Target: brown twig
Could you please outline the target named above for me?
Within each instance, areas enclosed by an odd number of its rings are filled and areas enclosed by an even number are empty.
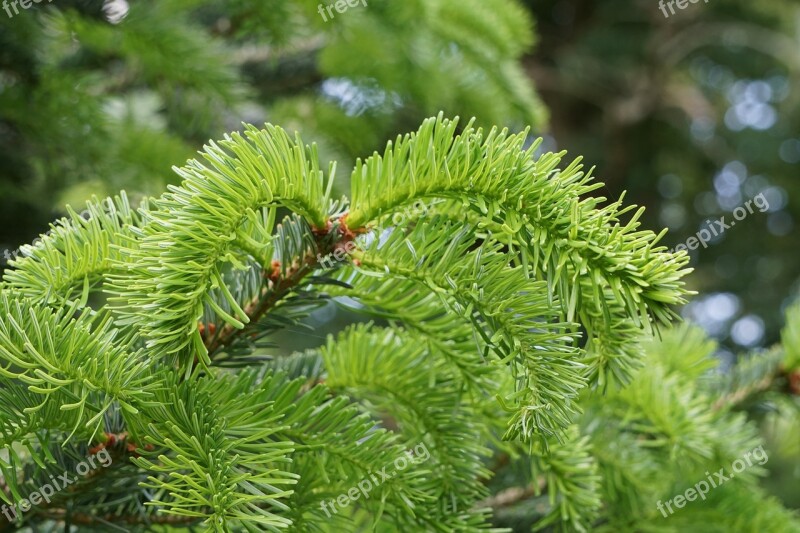
[[[347,213],[335,221],[328,220],[324,228],[312,228],[316,244],[314,252],[310,250],[302,257],[293,259],[291,264],[284,270],[279,262],[273,261],[269,269],[265,269],[264,276],[266,283],[259,296],[249,303],[244,309],[251,323],[255,323],[301,283],[303,279],[317,267],[321,256],[332,254],[364,232],[365,228],[350,229],[346,223]],[[246,330],[239,330],[227,323],[219,332],[211,330],[210,324],[205,344],[210,356],[228,346],[241,334]],[[205,326],[200,324],[201,333],[205,333]]]
[[[476,507],[481,508],[488,507],[495,509],[511,506],[519,502],[535,496],[540,493],[546,486],[545,480],[541,478],[536,481],[536,485],[532,484],[525,487],[511,487],[500,492],[478,503]]]
[[[785,393],[793,395],[800,396],[800,369],[790,371],[781,366],[776,371],[766,376],[762,379],[749,387],[745,387],[731,393],[721,396],[713,405],[713,409],[717,411],[727,406],[739,404],[754,394],[768,390],[781,378],[786,378],[786,388]]]

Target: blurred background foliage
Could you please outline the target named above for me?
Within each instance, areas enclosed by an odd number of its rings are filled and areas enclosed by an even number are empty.
[[[754,212],[701,250],[693,251],[693,288],[701,293],[684,311],[727,347],[722,353],[730,359],[732,349],[775,343],[786,306],[795,297],[800,269],[800,246],[794,229],[798,214],[798,166],[800,162],[800,37],[800,12],[798,2],[777,0],[750,2],[740,0],[699,2],[665,19],[655,0],[607,2],[529,1],[539,26],[539,45],[523,62],[552,115],[547,134],[552,146],[583,154],[604,181],[612,198],[627,189],[631,200],[648,207],[646,224],[652,228],[668,227],[667,247],[679,245],[722,215],[729,224],[732,210],[762,192],[770,206],[767,212]]]
[[[526,124],[544,125],[546,115],[518,60],[532,43],[530,14],[506,0],[370,2],[368,8],[359,5],[324,22],[316,2],[273,0],[157,0],[126,1],[58,0],[49,5],[39,4],[10,18],[0,11],[0,186],[2,193],[0,246],[13,247],[36,236],[65,202],[82,202],[90,192],[105,194],[121,189],[148,194],[159,193],[173,177],[169,166],[182,163],[208,140],[240,126],[241,121],[260,123],[267,121],[303,131],[304,137],[320,143],[322,157],[341,160],[343,171],[359,156],[370,153],[396,134],[417,128],[422,119],[439,112],[480,117],[482,124],[505,124],[520,129]]]
[[[704,227],[762,192],[769,203],[692,255],[695,272],[688,281],[699,294],[682,312],[719,342],[718,355],[729,364],[745,348],[767,347],[778,340],[784,312],[798,291],[800,237],[797,233],[800,155],[800,4],[789,0],[714,0],[692,4],[666,18],[655,0],[528,0],[370,0],[323,20],[316,0],[53,0],[12,15],[0,10],[0,265],[20,244],[32,241],[68,204],[79,205],[92,194],[107,195],[124,187],[132,196],[158,194],[176,178],[169,167],[181,164],[209,140],[241,127],[241,122],[279,124],[319,144],[322,158],[339,160],[339,193],[345,193],[350,164],[436,113],[476,117],[481,125],[499,124],[517,131],[529,126],[546,149],[581,154],[606,186],[602,194],[614,199],[627,189],[628,200],[647,207],[646,226],[671,229],[664,242],[671,249]],[[796,487],[777,487],[795,507],[800,505]],[[333,319],[328,308],[312,318],[320,324]]]

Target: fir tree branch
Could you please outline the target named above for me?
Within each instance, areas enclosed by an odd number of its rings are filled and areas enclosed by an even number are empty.
[[[475,332],[497,356],[496,360],[508,365],[516,379],[516,390],[508,399],[516,404],[506,437],[526,440],[535,435],[542,437],[563,434],[577,408],[574,399],[585,384],[584,367],[578,360],[581,352],[576,345],[575,325],[561,320],[561,316],[554,309],[545,282],[529,280],[522,269],[509,267],[496,242],[490,241],[469,252],[475,243],[474,229],[464,225],[456,225],[437,217],[417,224],[407,235],[399,227],[364,250],[355,252],[354,256],[360,263],[359,269],[374,276],[412,280],[436,294],[447,295],[454,304],[448,310],[472,324]]]
[[[314,237],[303,241],[303,245],[287,246],[287,243],[300,241],[299,237],[291,237],[291,228],[298,224],[302,225],[302,220],[287,221],[284,232],[284,226],[279,225],[277,235],[279,258],[271,261],[268,268],[263,271],[264,285],[258,295],[242,307],[251,324],[255,325],[262,317],[275,309],[284,299],[304,282],[306,278],[321,267],[320,260],[324,259],[354,240],[363,230],[348,228],[345,216],[340,216],[328,222],[323,228],[300,229],[300,231]],[[240,330],[227,323],[217,334],[204,336],[204,343],[211,357],[236,341],[237,337],[252,334],[253,328],[248,326]]]
[[[264,132],[247,126],[244,138],[236,132],[219,145],[212,143],[203,153],[208,165],[193,161],[177,171],[184,179],[183,184],[154,202],[154,208],[142,230],[142,237],[126,252],[132,259],[119,265],[126,273],[111,278],[118,311],[126,323],[139,324],[147,341],[147,346],[171,355],[187,374],[191,371],[196,355],[204,367],[209,365],[208,353],[197,326],[204,304],[215,305],[208,294],[213,287],[224,290],[219,266],[227,262],[242,269],[242,261],[234,256],[235,241],[255,212],[265,207],[284,206],[291,209],[315,227],[326,227],[330,188],[320,170],[315,147],[305,147],[298,135],[293,141],[282,129],[269,125]],[[250,317],[228,297],[233,313],[221,315],[229,325],[242,329]]]
[[[93,199],[87,203],[84,214],[79,214],[69,208],[69,216],[51,224],[51,230],[34,245],[26,245],[21,248],[22,256],[10,263],[13,268],[6,271],[3,276],[4,284],[18,294],[29,298],[32,302],[56,305],[78,301],[84,306],[94,285],[112,271],[114,262],[120,260],[119,246],[130,239],[135,227],[140,223],[140,216],[131,207],[123,191],[118,197],[101,200]],[[141,212],[147,212],[148,204],[146,198],[140,207]]]
[[[786,331],[784,358],[779,350],[747,360],[729,375],[708,377],[713,346],[700,332],[682,327],[658,341],[639,343],[641,335],[675,316],[670,306],[683,302],[686,255],[670,255],[657,245],[662,236],[639,230],[640,211],[621,223],[633,207],[586,196],[598,188],[577,162],[558,170],[563,153],[535,156],[523,137],[494,129],[486,133],[438,117],[362,163],[353,171],[353,205],[331,201],[333,169],[323,175],[315,150],[275,126],[233,134],[178,171],[184,182],[134,213],[123,198],[89,203],[89,218],[73,213],[21,259],[5,279],[0,299],[0,429],[2,498],[15,501],[55,468],[68,468],[89,442],[115,451],[120,470],[91,478],[26,517],[34,527],[46,519],[88,527],[199,527],[215,531],[358,529],[476,531],[490,529],[489,510],[547,490],[538,526],[567,530],[638,528],[655,514],[652,503],[714,463],[726,464],[761,443],[755,427],[728,406],[780,382],[781,363],[791,379],[799,371],[797,314]],[[388,322],[387,329],[368,324],[350,328],[318,350],[253,365],[269,356],[257,342],[283,327],[300,324],[303,313],[329,296]],[[350,493],[353,486],[421,442],[431,448],[425,462],[398,473],[357,504],[326,518],[324,503]],[[749,523],[785,528],[794,518],[760,494],[745,498],[761,468],[736,476],[744,491],[714,492],[720,507],[763,502]],[[498,473],[523,489],[490,498],[486,462],[492,447],[512,458]],[[470,15],[438,28],[442,36],[474,26],[487,42],[506,40],[485,21]],[[114,314],[87,307],[89,296],[100,282],[112,297]],[[431,206],[397,223],[390,215],[422,198]],[[474,64],[492,62],[474,42],[463,51]],[[585,351],[578,345],[581,324],[588,334]],[[278,208],[293,212],[276,227]],[[499,62],[496,81],[510,82]],[[500,402],[484,402],[485,392],[495,393]],[[502,409],[513,413],[504,426]]]
[[[593,383],[604,387],[606,379],[626,381],[641,354],[629,350],[632,326],[648,330],[675,317],[669,306],[682,303],[685,292],[680,278],[686,274],[687,255],[672,255],[656,245],[663,235],[638,230],[641,208],[624,225],[619,218],[632,210],[633,206],[623,207],[622,199],[600,208],[605,199],[584,196],[603,186],[581,171],[580,159],[558,171],[563,153],[533,157],[538,141],[526,149],[525,134],[511,135],[505,130],[493,129],[486,134],[469,123],[457,134],[458,122],[439,118],[427,120],[418,131],[389,143],[383,155],[375,154],[365,161],[358,161],[351,178],[353,207],[350,218],[355,225],[376,225],[404,206],[422,199],[450,199],[444,205],[468,207],[484,220],[502,227],[501,239],[511,248],[509,252],[532,278],[546,280],[549,298],[558,296],[565,322],[581,319],[599,348],[609,351],[588,359],[593,366],[608,365],[591,372]]]
[[[480,336],[475,334],[469,321],[455,317],[446,310],[456,304],[451,299],[447,305],[442,306],[442,300],[448,298],[444,294],[432,292],[415,281],[397,277],[392,277],[392,283],[386,283],[386,277],[367,276],[354,266],[340,269],[335,278],[344,284],[325,289],[327,293],[335,297],[337,303],[353,311],[389,321],[398,328],[402,326],[421,343],[430,345],[432,352],[441,355],[459,374],[465,385],[476,398],[482,398],[496,392],[499,388],[492,375],[497,371],[482,358],[475,355],[485,353],[487,348]]]

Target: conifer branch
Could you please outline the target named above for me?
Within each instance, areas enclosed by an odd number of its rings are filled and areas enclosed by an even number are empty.
[[[625,225],[619,219],[634,207],[622,207],[622,199],[600,208],[604,198],[584,197],[603,185],[582,172],[579,158],[562,170],[556,169],[564,153],[533,157],[539,142],[524,150],[526,134],[511,135],[505,130],[493,129],[486,134],[470,122],[457,134],[458,120],[450,121],[440,117],[427,120],[418,132],[397,138],[396,143],[389,143],[383,155],[376,154],[364,161],[358,161],[352,176],[352,222],[358,225],[378,224],[399,209],[418,200],[443,199],[454,200],[443,205],[468,207],[479,217],[502,228],[501,238],[510,246],[512,254],[532,278],[546,280],[550,299],[558,295],[565,322],[580,319],[591,333],[605,336],[597,347],[609,351],[589,360],[592,365],[607,365],[592,371],[592,382],[603,387],[608,379],[626,381],[636,363],[637,354],[626,349],[631,339],[628,326],[620,329],[620,324],[631,324],[648,331],[659,323],[667,323],[675,316],[668,306],[684,302],[681,278],[686,272],[687,255],[673,256],[657,245],[663,234],[637,230],[642,210],[638,210]]]
[[[88,452],[115,449],[115,475],[96,476],[24,517],[33,526],[47,520],[91,527],[200,527],[214,531],[299,531],[361,529],[456,531],[492,530],[492,508],[546,491],[537,526],[563,530],[640,529],[653,522],[653,502],[668,496],[684,479],[760,444],[756,428],[728,405],[800,372],[797,313],[791,314],[781,349],[750,359],[728,376],[714,376],[713,343],[691,327],[669,330],[657,341],[643,338],[676,316],[671,306],[683,303],[687,256],[666,252],[654,233],[639,230],[640,211],[621,221],[634,208],[588,195],[599,187],[576,161],[559,170],[562,154],[536,155],[537,145],[504,130],[483,131],[438,117],[357,165],[352,177],[353,201],[330,199],[335,165],[323,174],[314,148],[274,126],[232,134],[178,171],[183,184],[133,210],[125,197],[90,202],[84,215],[71,212],[7,271],[0,288],[0,430],[2,499],[13,502],[55,470],[69,471]],[[317,350],[276,358],[273,332],[303,325],[304,317],[329,299],[382,321],[349,328]],[[755,488],[760,467],[736,477],[743,487],[713,493],[720,505],[752,504],[746,523],[781,531],[797,520]],[[426,460],[396,472],[356,503],[351,490],[419,444],[430,452]],[[492,473],[527,489],[492,499]],[[428,208],[408,211],[399,221],[392,215],[422,199]],[[473,62],[491,62],[476,48],[467,48]],[[493,450],[509,459],[487,469]],[[728,526],[738,518],[732,515],[713,517]],[[291,213],[276,225],[279,208]]]

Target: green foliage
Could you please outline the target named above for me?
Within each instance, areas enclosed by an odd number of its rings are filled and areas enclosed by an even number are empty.
[[[497,241],[506,245],[513,261],[522,265],[521,274],[546,280],[549,303],[559,297],[564,321],[580,320],[589,333],[588,360],[592,382],[602,387],[609,381],[625,383],[638,356],[630,348],[639,327],[651,328],[674,317],[669,305],[682,303],[679,279],[685,273],[686,255],[673,258],[656,245],[662,236],[648,231],[637,231],[641,208],[624,226],[619,219],[634,206],[622,207],[622,199],[599,209],[602,199],[585,196],[603,185],[582,172],[579,158],[562,170],[556,170],[564,154],[547,154],[535,160],[536,142],[524,151],[526,134],[512,135],[494,128],[486,133],[469,125],[457,133],[457,121],[427,120],[416,134],[406,135],[388,146],[383,156],[376,155],[357,164],[352,177],[354,205],[363,207],[352,210],[347,221],[358,226],[377,220],[418,199],[443,198],[458,200],[449,210],[458,212],[466,206],[475,212],[482,225],[496,227]]]
[[[281,501],[290,495],[290,485],[296,483],[295,477],[273,465],[286,462],[286,454],[291,451],[290,443],[276,439],[275,435],[281,428],[281,414],[274,411],[274,403],[268,400],[279,384],[268,378],[253,387],[252,375],[244,374],[240,379],[210,378],[168,386],[159,400],[166,406],[148,412],[148,426],[141,430],[147,442],[160,451],[156,461],[145,458],[134,459],[135,464],[152,473],[145,486],[161,491],[164,496],[152,500],[147,504],[158,506],[167,514],[205,519],[203,524],[208,530],[229,531],[237,524],[249,530],[273,530],[287,527],[291,522],[273,511],[289,510]]]
[[[698,329],[684,326],[669,331],[662,340],[644,343],[645,361],[626,388],[606,395],[590,394],[580,403],[586,410],[573,429],[570,442],[547,455],[533,455],[530,461],[533,472],[544,477],[553,509],[539,521],[539,527],[555,524],[566,530],[629,531],[704,531],[711,516],[717,530],[751,530],[761,528],[772,531],[800,531],[798,519],[757,488],[757,478],[765,473],[760,463],[754,462],[727,483],[711,490],[707,501],[698,499],[666,517],[657,508],[657,503],[671,500],[721,468],[731,473],[731,463],[763,444],[754,424],[741,413],[732,412],[727,404],[717,404],[709,391],[708,379],[716,379],[710,373],[718,364],[712,355],[714,347]],[[743,393],[740,401],[750,392],[745,383],[735,383]],[[739,503],[749,510],[744,514],[734,510]]]
[[[623,347],[667,322],[686,293],[682,281],[686,256],[666,253],[655,234],[637,229],[640,211],[622,222],[628,208],[586,195],[598,187],[576,162],[559,170],[560,154],[535,155],[522,136],[493,129],[488,132],[438,117],[355,167],[352,199],[332,200],[335,164],[324,174],[315,149],[273,125],[228,136],[179,170],[183,183],[132,211],[125,197],[90,202],[85,216],[72,213],[14,263],[3,279],[0,327],[0,440],[8,454],[2,465],[6,501],[17,500],[47,472],[75,469],[75,459],[91,450],[110,449],[116,466],[81,480],[76,490],[30,510],[15,524],[36,526],[51,520],[98,529],[115,522],[135,529],[200,527],[212,531],[487,531],[501,522],[491,485],[493,456],[504,455],[550,498],[538,526],[583,530],[595,525],[637,531],[656,520],[654,503],[715,464],[729,462],[760,443],[753,427],[727,404],[715,406],[707,376],[710,344],[691,330],[676,330],[665,342]],[[372,317],[373,321],[348,327],[317,350],[281,356],[272,334],[309,325],[306,318],[329,300]],[[771,502],[747,523],[769,525],[794,523],[788,512]],[[747,388],[739,377],[729,382],[731,399]],[[752,488],[758,467],[736,481]],[[425,209],[407,209],[420,200]]]
[[[437,474],[426,479],[419,493],[436,497],[438,512],[433,515],[426,513],[426,520],[447,522],[449,516],[469,509],[486,491],[482,483],[490,474],[484,467],[483,460],[490,452],[480,442],[481,433],[474,408],[467,399],[460,400],[462,381],[449,369],[446,360],[436,353],[431,354],[424,344],[415,343],[401,331],[383,330],[368,325],[347,331],[334,341],[330,341],[322,354],[327,371],[326,384],[334,390],[342,390],[367,402],[370,410],[375,416],[393,419],[407,446],[413,448],[421,442],[431,449],[431,463],[423,466]],[[450,454],[451,449],[459,449],[459,454]],[[423,405],[419,398],[427,399]]]
[[[153,404],[157,382],[141,351],[129,351],[125,344],[120,345],[110,317],[95,320],[87,309],[79,313],[77,305],[62,306],[57,311],[4,290],[0,300],[0,360],[3,364],[0,374],[3,378],[3,432],[0,444],[10,455],[10,462],[0,461],[5,483],[16,502],[23,498],[13,471],[21,459],[13,445],[23,443],[34,461],[40,465],[54,461],[49,449],[52,439],[69,443],[73,438],[88,441],[93,441],[104,428],[104,416],[113,408],[120,408],[128,415],[139,415],[137,407]],[[0,497],[8,502],[10,496],[2,491]]]
[[[262,132],[250,127],[245,137],[235,134],[220,145],[209,146],[204,155],[210,166],[206,166],[194,160],[178,173],[184,178],[182,186],[156,200],[134,248],[127,251],[134,259],[119,266],[129,271],[114,279],[123,315],[132,315],[131,320],[144,319],[148,347],[160,347],[168,355],[184,350],[192,341],[204,364],[209,362],[197,326],[203,312],[203,304],[208,305],[229,324],[241,330],[249,320],[246,311],[239,306],[222,278],[221,265],[227,263],[235,269],[245,269],[245,264],[234,255],[237,250],[249,251],[253,246],[264,249],[255,251],[255,259],[271,256],[271,237],[259,243],[249,234],[251,229],[270,234],[276,206],[283,206],[295,210],[311,224],[324,227],[329,192],[313,148],[304,147],[299,137],[294,141],[281,129],[270,127]],[[228,314],[211,296],[211,288],[218,289],[233,312]],[[269,206],[273,210],[265,228],[258,225],[260,208]],[[187,371],[196,354],[180,359]],[[281,242],[298,242],[292,234]],[[165,247],[164,234],[170,235],[171,243]],[[309,234],[307,226],[300,233]]]
[[[80,308],[86,305],[91,291],[113,270],[113,261],[120,261],[119,246],[127,239],[131,238],[132,229],[139,225],[140,217],[131,207],[126,196],[123,192],[119,197],[99,201],[95,199],[87,203],[87,208],[81,215],[70,209],[69,218],[64,218],[52,225],[51,230],[33,245],[26,245],[21,248],[22,257],[10,263],[16,268],[5,275],[4,280],[15,292],[28,298],[35,304],[48,303],[58,304],[74,301],[77,297]],[[148,211],[147,206],[145,202],[138,208],[142,212]]]

